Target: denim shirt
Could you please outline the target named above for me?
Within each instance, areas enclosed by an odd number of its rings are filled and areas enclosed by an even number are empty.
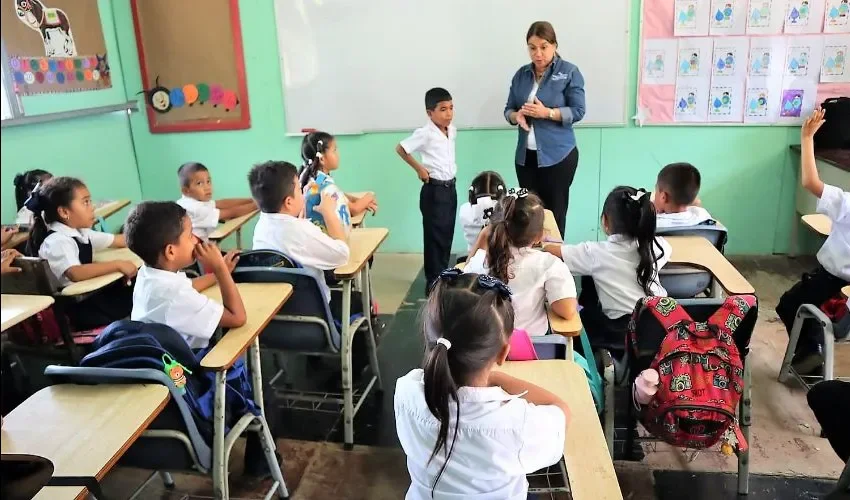
[[[559,108],[561,115],[561,122],[545,119],[527,118],[529,125],[533,125],[537,144],[538,163],[539,167],[550,167],[562,161],[577,146],[572,124],[582,120],[585,114],[585,102],[584,79],[578,67],[556,55],[543,77],[536,95],[546,108]],[[519,110],[526,102],[535,82],[535,76],[531,62],[519,69],[513,77],[504,112],[505,117],[510,123],[510,113]],[[528,132],[519,127],[515,161],[516,165],[524,165]]]

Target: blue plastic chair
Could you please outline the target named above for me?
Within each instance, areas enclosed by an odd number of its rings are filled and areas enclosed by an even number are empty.
[[[668,265],[659,270],[659,279],[661,284],[667,291],[669,296],[678,299],[692,298],[710,288],[712,283],[713,276],[707,271],[684,265]],[[658,229],[655,233],[659,236],[699,236],[709,240],[722,254],[727,240],[727,230],[723,225],[716,223],[693,226]]]

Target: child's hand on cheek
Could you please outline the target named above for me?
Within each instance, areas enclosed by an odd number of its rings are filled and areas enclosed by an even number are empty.
[[[200,242],[195,247],[195,255],[204,270],[208,270],[215,271],[228,268],[219,248],[214,244],[207,242]]]

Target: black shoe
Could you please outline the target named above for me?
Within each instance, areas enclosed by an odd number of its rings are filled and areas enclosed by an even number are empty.
[[[824,358],[821,345],[817,347],[817,348],[811,351],[801,352],[795,355],[792,361],[792,368],[800,375],[811,375],[823,366],[824,362]]]
[[[244,475],[247,476],[262,480],[272,477],[268,465],[265,454],[261,456],[263,457],[255,456],[250,459],[247,456],[244,464]],[[275,451],[274,455],[279,468],[281,462],[281,455]]]

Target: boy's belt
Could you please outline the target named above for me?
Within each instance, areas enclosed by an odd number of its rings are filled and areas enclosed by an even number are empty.
[[[429,177],[428,184],[435,186],[444,187],[454,187],[456,183],[456,179],[452,179],[447,181],[434,179]]]

